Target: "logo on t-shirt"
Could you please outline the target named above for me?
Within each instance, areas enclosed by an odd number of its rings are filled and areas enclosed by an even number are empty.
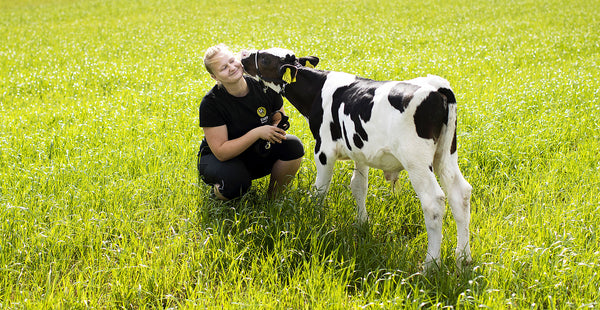
[[[257,112],[258,116],[262,118],[262,117],[266,116],[266,108],[262,107],[259,107],[257,110]]]
[[[266,117],[267,111],[265,107],[260,107],[257,109],[257,113],[260,118],[261,124],[266,124],[268,121],[269,117],[267,115]]]

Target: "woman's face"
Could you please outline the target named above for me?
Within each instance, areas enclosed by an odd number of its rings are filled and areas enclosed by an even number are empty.
[[[212,63],[209,65],[213,72],[211,75],[212,78],[224,84],[229,84],[237,82],[241,78],[243,77],[243,67],[239,59],[236,58],[231,52],[227,51],[221,51],[214,57]]]

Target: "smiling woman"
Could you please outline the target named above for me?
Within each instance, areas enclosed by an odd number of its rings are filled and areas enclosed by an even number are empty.
[[[232,83],[232,87],[235,87],[235,83],[240,80],[240,79],[243,74],[243,68],[241,64],[225,44],[218,44],[220,45],[213,46],[207,49],[204,59],[204,63],[206,70],[210,73],[212,78],[216,81],[219,86],[222,86],[223,81]],[[240,94],[233,94],[239,97],[244,96],[246,93],[242,86],[242,90]]]
[[[199,109],[200,123],[205,135],[200,147],[198,166],[199,174],[205,182],[213,186],[215,195],[222,200],[227,200],[241,196],[249,190],[252,180],[271,175],[268,191],[268,196],[273,197],[292,180],[299,168],[304,152],[302,144],[296,136],[286,135],[285,130],[276,126],[270,121],[271,115],[284,113],[282,97],[273,91],[262,87],[256,80],[244,77],[242,64],[225,44],[220,44],[207,49],[204,59],[205,67],[217,84],[204,96]],[[267,140],[268,150],[260,150],[254,145],[261,144],[261,140]]]

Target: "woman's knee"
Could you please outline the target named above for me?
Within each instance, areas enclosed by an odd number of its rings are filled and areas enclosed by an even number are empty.
[[[282,144],[281,154],[279,159],[286,161],[292,160],[300,158],[304,156],[304,148],[302,143],[300,139],[293,135],[287,134],[286,138]]]
[[[248,177],[238,177],[224,176],[220,182],[218,183],[219,187],[218,189],[221,194],[228,199],[233,199],[241,196],[248,192],[249,188],[250,190],[252,180]]]
[[[236,198],[244,194],[250,189],[252,180],[249,172],[247,168],[241,160],[235,159],[223,162],[219,161],[212,155],[203,155],[207,157],[199,161],[199,172],[204,182],[213,185],[217,185],[219,193],[229,199]]]

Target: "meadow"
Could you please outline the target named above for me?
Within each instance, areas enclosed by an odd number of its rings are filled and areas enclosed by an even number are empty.
[[[348,0],[246,1],[138,0],[134,1],[0,0],[0,309],[162,308],[371,309],[409,308],[575,309],[600,308],[600,197],[600,23],[599,0],[418,1]],[[338,161],[329,194],[322,203],[311,188],[316,174],[312,152],[314,145],[306,120],[286,101],[291,123],[289,132],[301,138],[307,151],[301,171],[280,200],[265,200],[267,179],[255,180],[252,192],[241,199],[224,203],[209,198],[209,188],[197,179],[196,154],[203,134],[198,125],[198,106],[204,94],[214,85],[201,62],[206,47],[223,42],[234,49],[280,47],[321,58],[319,69],[348,72],[377,80],[402,80],[433,73],[450,80],[458,100],[458,140],[460,169],[473,187],[471,233],[473,264],[464,272],[454,266],[455,226],[450,211],[444,218],[443,262],[436,274],[424,275],[421,268],[427,240],[420,204],[404,172],[394,193],[379,170],[371,169],[367,206],[371,221],[368,230],[356,226],[354,204],[349,185],[353,164]]]

